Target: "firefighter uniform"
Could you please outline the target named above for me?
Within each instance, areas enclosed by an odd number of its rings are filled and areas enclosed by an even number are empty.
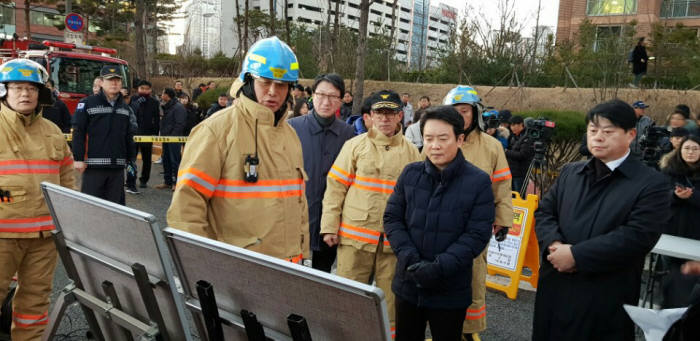
[[[466,159],[491,177],[496,212],[494,225],[512,227],[513,215],[511,183],[511,174],[502,145],[499,141],[492,137],[475,129],[467,136],[461,149]],[[463,333],[477,333],[486,330],[486,310],[485,297],[486,289],[485,285],[487,269],[487,248],[474,260],[472,274],[472,305],[468,308],[463,329]]]
[[[54,226],[40,188],[40,182],[45,181],[71,188],[75,187],[72,155],[59,128],[39,114],[24,115],[12,110],[4,101],[0,106],[0,196],[0,300],[6,297],[12,277],[17,273],[18,285],[13,304],[13,321],[11,335],[13,341],[39,340],[48,322],[49,297],[52,289],[52,282],[57,256],[51,232]]]
[[[390,320],[394,322],[394,296],[390,286],[394,276],[396,259],[384,234],[383,223],[383,216],[387,201],[400,174],[407,164],[421,160],[420,154],[415,146],[405,139],[399,128],[393,137],[387,137],[374,127],[368,133],[357,136],[346,142],[328,174],[326,191],[324,196],[321,223],[321,234],[337,234],[339,238],[337,265],[337,275],[361,282],[368,283],[373,272],[378,287],[382,289],[386,298]]]
[[[309,251],[308,209],[303,186],[306,176],[304,171],[301,144],[293,128],[289,126],[283,117],[275,124],[274,113],[268,108],[244,96],[238,96],[234,105],[221,111],[201,123],[192,130],[179,168],[178,181],[167,217],[170,226],[206,237],[279,258],[297,260],[301,254],[307,255]],[[256,155],[259,161],[257,167],[257,182],[246,182],[246,170],[251,168],[248,160]],[[231,87],[231,95],[235,97],[243,84],[237,79]]]

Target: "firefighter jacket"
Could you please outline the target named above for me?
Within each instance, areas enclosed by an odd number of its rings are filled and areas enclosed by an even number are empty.
[[[389,243],[384,235],[383,216],[388,199],[392,193],[397,180],[406,165],[422,159],[415,145],[404,138],[400,128],[394,136],[387,137],[374,127],[367,133],[354,137],[345,143],[328,174],[327,186],[322,205],[321,234],[338,234],[341,245],[350,245],[363,251],[376,252],[379,241],[382,240],[384,252],[392,253]]]
[[[492,187],[496,209],[496,214],[494,224],[511,228],[513,220],[513,214],[511,184],[512,177],[502,145],[498,140],[484,133],[474,130],[467,137],[461,149],[466,160],[473,164],[485,172],[491,177],[492,183]]]
[[[58,127],[38,114],[25,116],[12,110],[3,102],[0,106],[0,192],[0,238],[36,238],[49,235],[54,226],[40,187],[42,180],[70,188],[75,188],[73,165],[73,158],[63,135]]]
[[[308,254],[309,244],[308,209],[303,186],[307,175],[304,171],[301,143],[294,130],[282,117],[275,126],[273,111],[242,95],[237,98],[234,105],[203,121],[192,130],[180,164],[177,183],[172,202],[167,214],[168,226],[279,258],[289,258]],[[257,171],[257,182],[246,182],[246,169]],[[235,96],[242,84],[238,80],[231,87],[231,94]],[[257,154],[258,162],[257,167],[252,160]]]
[[[128,160],[136,160],[136,148],[133,137],[137,129],[137,120],[130,106],[124,102],[120,93],[113,105],[109,102],[103,91],[99,93],[85,98],[78,103],[73,118],[73,149],[75,161],[84,161],[89,168],[123,168]]]

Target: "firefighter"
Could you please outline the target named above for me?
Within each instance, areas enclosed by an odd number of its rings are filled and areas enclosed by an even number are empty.
[[[461,148],[465,159],[485,172],[491,177],[496,213],[493,230],[501,241],[508,229],[512,226],[513,216],[511,184],[512,178],[502,144],[496,139],[483,132],[486,127],[481,114],[481,102],[476,91],[470,87],[461,85],[449,91],[443,101],[443,105],[453,105],[463,117],[465,122],[465,141]],[[478,257],[474,259],[472,277],[472,304],[467,310],[463,331],[466,340],[479,340],[478,333],[486,329],[485,285],[487,269],[487,247]]]
[[[337,253],[337,275],[364,283],[371,283],[373,278],[382,290],[386,298],[390,321],[394,322],[394,296],[391,289],[391,282],[394,276],[396,258],[384,233],[382,220],[387,201],[399,176],[406,165],[421,160],[420,155],[416,147],[403,137],[401,128],[402,112],[402,103],[398,94],[387,89],[373,94],[370,110],[372,127],[368,133],[357,136],[345,143],[328,174],[327,187],[322,205],[321,232],[324,242],[330,246],[339,245]]]
[[[308,254],[309,244],[308,211],[303,186],[306,176],[304,171],[301,144],[294,130],[286,121],[286,105],[292,86],[298,79],[298,61],[289,46],[274,36],[259,41],[252,46],[245,58],[240,76],[233,83],[229,93],[236,99],[234,105],[224,109],[196,126],[192,131],[180,164],[174,196],[167,214],[168,225],[182,230],[272,256],[297,262]]]
[[[53,101],[50,90],[44,85],[49,75],[38,63],[25,59],[15,59],[0,65],[0,300],[6,297],[12,277],[17,273],[18,287],[14,298],[11,336],[12,340],[39,340],[48,322],[49,296],[52,290],[52,279],[57,258],[57,254],[51,235],[54,226],[40,188],[40,182],[45,181],[71,188],[75,187],[73,172],[73,158],[59,127],[42,117],[41,106],[51,106]]]

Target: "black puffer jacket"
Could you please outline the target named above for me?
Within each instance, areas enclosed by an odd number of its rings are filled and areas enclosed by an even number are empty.
[[[402,299],[422,307],[441,309],[456,309],[467,308],[471,303],[472,260],[482,252],[490,239],[495,210],[490,178],[487,174],[465,160],[460,150],[456,158],[441,172],[428,160],[410,164],[403,171],[387,204],[384,216],[384,228],[391,246],[398,259],[395,276],[392,283],[392,291]],[[420,261],[436,264],[428,279],[422,282],[407,271],[408,267]]]
[[[187,117],[187,112],[184,106],[176,99],[171,99],[169,102],[164,104],[163,107],[164,114],[160,124],[160,134],[163,136],[182,136],[184,133]]]
[[[508,163],[513,177],[524,178],[531,162],[534,156],[534,147],[533,145],[534,141],[528,136],[526,131],[522,131],[515,141],[505,152]]]

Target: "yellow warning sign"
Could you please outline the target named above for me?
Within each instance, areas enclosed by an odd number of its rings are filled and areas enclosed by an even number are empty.
[[[188,136],[134,136],[133,138],[134,142],[139,143],[151,143],[155,142],[160,143],[184,143],[188,141]],[[68,141],[72,141],[72,134],[64,134],[65,139]]]

